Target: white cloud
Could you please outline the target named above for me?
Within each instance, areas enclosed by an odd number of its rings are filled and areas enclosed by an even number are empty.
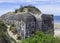
[[[0,3],[5,2],[15,3],[26,2],[34,2],[32,3],[38,2],[42,2],[40,1],[48,3],[49,2],[53,3],[56,2],[60,2],[60,0],[55,1],[57,0],[0,0]]]
[[[14,0],[0,0],[0,2],[14,2]],[[15,1],[16,3],[16,0]]]
[[[49,0],[32,0],[35,1],[51,1]]]
[[[15,3],[20,2],[32,2],[34,0],[0,0],[0,4],[2,2],[11,2]]]
[[[60,0],[55,0],[55,2],[60,2]]]
[[[41,13],[51,14],[56,15],[54,16],[59,15],[60,17],[60,6],[54,5],[56,6],[52,5],[46,5],[42,6],[36,6],[40,8],[39,9],[43,12]]]
[[[14,2],[12,3],[21,2],[31,2],[42,1],[51,1],[49,0],[0,0],[0,4],[2,2]]]
[[[54,4],[53,6],[53,1],[54,2],[60,2],[60,0],[56,0],[58,1],[54,0],[52,1],[53,0],[4,0],[0,0],[0,4],[2,2],[6,2],[17,3],[24,2],[29,2],[33,4],[33,6],[34,4],[35,6],[38,2],[37,9],[38,8],[44,13],[57,15],[60,15],[60,5],[59,5]],[[39,2],[40,1],[45,1],[46,3],[46,4],[43,2],[44,5],[38,3]],[[3,10],[1,11],[0,9],[1,14],[3,11],[4,13],[8,11],[12,11],[10,10]],[[51,1],[51,2],[52,4],[48,4],[47,5],[47,1],[48,1],[48,3]],[[12,9],[11,7],[10,9]],[[28,4],[29,4],[30,3],[28,3]]]
[[[8,9],[6,10],[0,10],[0,16],[8,12],[11,12],[15,10]]]

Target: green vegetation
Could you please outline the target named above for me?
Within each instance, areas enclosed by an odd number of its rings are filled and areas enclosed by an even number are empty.
[[[7,35],[7,31],[6,33],[7,28],[5,24],[1,21],[0,22],[0,43],[10,43],[10,41]]]
[[[36,32],[36,35],[34,36],[29,37],[31,38],[27,38],[23,41],[20,43],[60,43],[60,39],[59,38],[55,38],[54,36],[47,34],[42,33],[44,32]]]
[[[1,20],[0,22],[0,30],[6,30],[7,27],[6,26]]]
[[[28,12],[31,12],[35,14],[37,13],[41,13],[41,11],[37,8],[35,6],[29,5],[27,6],[22,6],[18,9],[15,10],[15,13],[21,12],[25,12],[27,8]],[[25,8],[26,8],[26,9],[25,10]]]

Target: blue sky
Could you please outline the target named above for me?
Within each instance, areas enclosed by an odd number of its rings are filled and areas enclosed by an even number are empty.
[[[51,14],[55,15],[56,16],[60,16],[60,0],[0,0],[0,16],[10,11],[13,11],[18,8],[22,5],[23,6],[27,5],[31,5],[35,6],[39,9],[40,9],[42,13]]]

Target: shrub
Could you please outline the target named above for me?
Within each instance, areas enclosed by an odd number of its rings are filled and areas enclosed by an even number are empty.
[[[34,36],[31,36],[30,38],[27,38],[23,41],[21,43],[57,43],[57,40],[59,41],[59,39],[54,37],[55,37],[49,34],[45,34],[43,32],[36,32],[36,34]],[[56,40],[57,39],[57,40]]]
[[[8,36],[6,32],[7,28],[5,24],[1,21],[0,22],[0,43],[11,43]]]

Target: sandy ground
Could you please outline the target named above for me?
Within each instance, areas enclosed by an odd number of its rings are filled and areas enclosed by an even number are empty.
[[[15,35],[9,30],[10,26],[6,26],[8,27],[7,31],[10,37],[11,37],[17,42],[18,42],[17,38],[17,34]]]
[[[54,36],[60,37],[60,23],[55,23],[54,26]]]

